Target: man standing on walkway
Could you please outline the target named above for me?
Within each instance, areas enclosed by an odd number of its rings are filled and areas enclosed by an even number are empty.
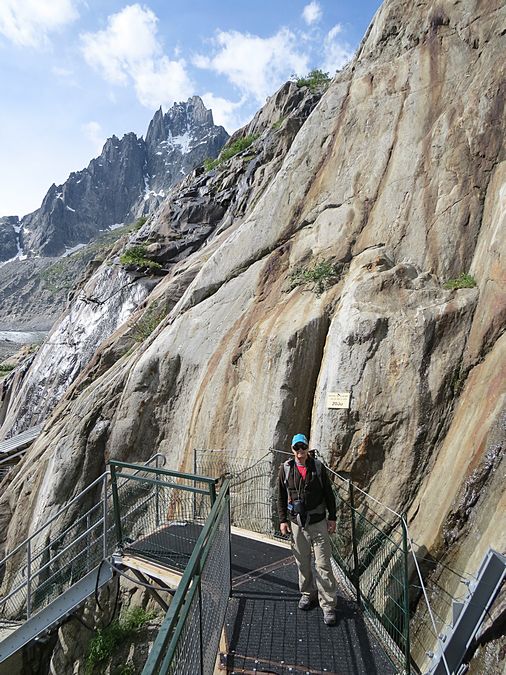
[[[336,528],[336,508],[335,499],[327,472],[322,463],[310,456],[308,450],[308,440],[304,434],[296,434],[292,440],[292,449],[293,457],[280,466],[278,478],[278,509],[281,533],[285,535],[292,533],[291,546],[297,564],[301,597],[298,607],[302,610],[309,610],[316,606],[318,600],[323,611],[325,624],[331,626],[336,624],[336,583],[331,564],[331,548],[329,535],[334,533]],[[314,552],[316,576],[316,585],[311,566],[312,548]]]

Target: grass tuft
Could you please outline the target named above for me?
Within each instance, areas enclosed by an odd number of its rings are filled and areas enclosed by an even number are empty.
[[[133,266],[141,268],[156,269],[161,269],[162,266],[158,263],[147,258],[147,250],[145,246],[141,245],[137,245],[125,250],[125,251],[120,257],[120,263],[124,266]]]
[[[138,630],[154,617],[154,613],[148,612],[140,607],[135,607],[125,612],[119,620],[115,620],[107,627],[103,629],[99,629],[89,644],[85,671],[87,675],[92,675],[97,667],[101,667],[100,672],[103,672],[103,664],[110,659],[125,640],[131,639]]]
[[[290,274],[290,290],[298,286],[302,286],[307,285],[319,296],[326,290],[337,282],[340,276],[340,270],[338,266],[328,261],[321,261],[310,266],[296,270]]]
[[[165,317],[167,312],[163,308],[159,308],[155,306],[151,306],[146,311],[142,317],[137,321],[133,329],[133,336],[136,342],[142,342],[149,337],[156,328]]]
[[[444,289],[454,289],[471,288],[476,287],[477,283],[475,279],[472,275],[465,273],[460,273],[459,277],[447,280],[444,284]]]
[[[207,172],[221,165],[234,156],[251,146],[254,141],[258,138],[258,135],[249,135],[238,139],[233,144],[224,147],[217,159],[207,158],[204,162],[204,167]]]

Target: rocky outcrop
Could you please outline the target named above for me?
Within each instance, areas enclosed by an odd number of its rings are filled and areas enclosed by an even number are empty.
[[[164,197],[168,187],[190,173],[206,159],[216,157],[228,139],[228,135],[222,127],[216,127],[213,122],[212,111],[206,109],[200,97],[194,95],[185,103],[176,104],[165,114],[159,109],[150,123],[146,136],[146,161],[147,169],[146,196],[155,196]]]
[[[0,218],[0,263],[9,260],[17,255],[18,251],[18,241],[19,219],[17,216],[9,216],[7,217]]]
[[[59,286],[49,284],[48,277],[50,268],[59,261],[55,258],[34,258],[21,261],[17,260],[6,262],[0,269],[0,330],[49,330],[61,312],[70,289],[66,283]],[[85,266],[75,271],[77,275],[81,275]]]
[[[64,184],[51,186],[42,203],[41,207],[21,220],[24,252],[48,256],[59,255],[78,244],[87,243],[100,232],[115,225],[130,222],[137,216],[153,208],[166,196],[166,191],[207,157],[215,157],[228,138],[226,131],[213,123],[212,112],[206,109],[199,97],[193,96],[185,103],[176,104],[165,114],[158,110],[149,126],[145,140],[131,132],[119,140],[115,135],[107,140],[99,157],[92,160],[86,169],[72,173]]]
[[[504,268],[504,90],[502,36],[506,10],[502,2],[472,0],[438,5],[390,0],[381,8],[354,61],[338,75],[306,120],[300,124],[294,107],[278,128],[266,128],[251,147],[211,173],[189,177],[136,236],[168,272],[146,301],[164,303],[168,313],[148,336],[118,360],[106,358],[114,349],[112,342],[105,343],[62,400],[0,503],[0,514],[13,511],[6,543],[10,547],[98,474],[110,457],[139,462],[157,451],[166,454],[168,467],[191,468],[193,448],[226,448],[255,461],[271,447],[286,448],[294,431],[309,432],[325,458],[392,509],[408,511],[412,537],[427,555],[455,561],[458,569],[474,574],[486,548],[505,549],[505,532],[494,526],[494,515],[505,507],[500,467],[504,451]],[[350,410],[333,410],[326,405],[328,392],[350,391]],[[476,276],[475,287],[448,289],[443,282],[469,272]],[[284,145],[270,144],[278,132],[287,134]],[[124,327],[110,341],[125,339]]]

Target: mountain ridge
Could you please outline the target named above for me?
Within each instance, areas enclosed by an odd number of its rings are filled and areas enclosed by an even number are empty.
[[[26,255],[59,256],[77,245],[88,243],[101,231],[132,220],[141,215],[152,211],[164,198],[168,189],[209,157],[215,158],[229,137],[225,129],[214,124],[211,110],[206,109],[200,97],[192,96],[185,102],[176,103],[165,113],[159,107],[148,126],[145,139],[131,131],[119,138],[114,134],[106,140],[99,156],[91,159],[87,167],[79,171],[72,172],[64,183],[50,186],[39,208],[21,218],[14,216],[0,218],[0,262],[15,258],[17,250]]]

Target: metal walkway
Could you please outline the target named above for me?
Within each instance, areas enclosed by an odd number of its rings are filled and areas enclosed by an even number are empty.
[[[297,609],[299,595],[296,568],[289,547],[270,542],[251,539],[244,536],[232,535],[232,591],[225,619],[225,631],[226,651],[220,654],[220,666],[226,673],[274,673],[278,675],[302,675],[321,673],[332,675],[393,675],[397,672],[366,624],[361,609],[347,595],[344,588],[339,590],[337,609],[338,624],[330,628],[323,623],[323,614],[319,608],[306,612]]]

